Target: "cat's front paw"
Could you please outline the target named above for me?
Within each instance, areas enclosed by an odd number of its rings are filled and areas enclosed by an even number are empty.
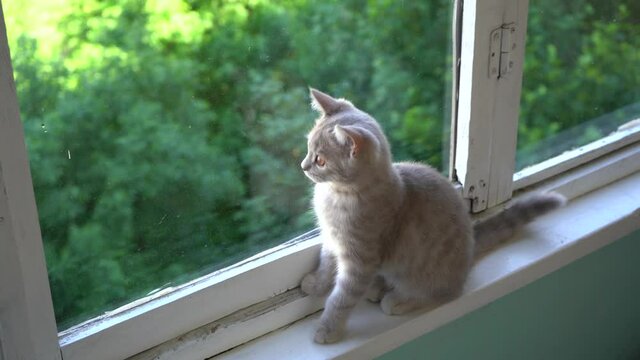
[[[316,331],[314,338],[314,341],[319,344],[327,344],[334,343],[342,339],[343,335],[343,331],[340,329],[332,329],[325,326],[321,325]]]
[[[301,282],[300,286],[302,291],[306,294],[316,296],[321,296],[326,295],[329,289],[327,285],[322,283],[315,272],[313,272],[306,275]]]

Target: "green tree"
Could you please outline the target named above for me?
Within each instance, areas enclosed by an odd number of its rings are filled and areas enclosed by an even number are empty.
[[[175,285],[234,262],[311,229],[314,220],[309,211],[310,185],[298,167],[306,151],[305,135],[315,117],[308,105],[308,85],[347,98],[376,117],[385,127],[397,160],[423,160],[444,171],[447,151],[450,83],[450,0],[407,2],[381,0],[275,1],[261,0],[214,1],[194,0],[61,0],[51,16],[56,19],[57,31],[19,20],[20,8],[51,6],[46,1],[10,3],[10,44],[35,187],[58,326],[66,327],[165,286]],[[567,3],[542,0],[531,3],[519,137],[519,167],[548,157],[548,138],[581,124],[569,137],[582,142],[602,136],[637,112],[640,77],[638,4],[630,1],[578,0]],[[582,121],[624,107],[613,116],[584,125]]]
[[[525,66],[518,139],[519,145],[518,168],[533,164],[574,147],[586,144],[610,133],[623,123],[637,117],[640,113],[635,105],[640,97],[640,91],[637,86],[640,81],[640,27],[630,11],[630,7],[639,10],[636,3],[628,1],[575,1],[561,4],[546,0],[532,3],[529,18]]]

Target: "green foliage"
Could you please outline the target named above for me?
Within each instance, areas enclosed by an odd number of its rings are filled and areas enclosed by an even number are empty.
[[[640,9],[637,3],[629,1],[574,1],[561,3],[550,0],[531,1],[528,28],[527,45],[518,139],[517,168],[523,168],[575,147],[586,144],[610,133],[623,123],[640,116],[636,106],[622,111],[615,110],[637,102],[640,97],[640,50],[640,26],[637,19]]]
[[[169,284],[177,284],[226,265],[285,240],[314,226],[309,209],[310,185],[298,168],[306,150],[305,132],[310,128],[314,115],[309,111],[307,89],[310,85],[351,100],[377,117],[388,132],[397,159],[421,160],[443,170],[448,145],[450,76],[450,0],[408,2],[373,0],[272,2],[265,0],[210,1],[194,0],[58,0],[54,2],[11,2],[7,15],[17,87],[30,157],[57,320],[61,329]],[[629,1],[610,6],[603,1],[579,1],[577,6],[542,0],[532,3],[519,137],[526,164],[546,155],[530,145],[591,118],[635,102],[640,73],[638,11]],[[30,8],[49,5],[50,24],[42,19],[40,29],[18,19]],[[603,120],[572,137],[585,141],[598,137],[612,128]]]

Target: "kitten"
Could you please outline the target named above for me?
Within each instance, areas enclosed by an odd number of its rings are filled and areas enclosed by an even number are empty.
[[[393,163],[388,142],[377,121],[345,99],[337,99],[311,88],[312,105],[321,115],[308,136],[308,152],[301,165],[304,172],[315,184],[313,206],[324,238],[318,268],[303,278],[301,288],[307,294],[321,296],[329,293],[314,339],[317,343],[333,343],[342,337],[349,313],[365,293],[371,301],[379,301],[383,312],[390,315],[402,314],[427,305],[451,300],[460,295],[475,255],[510,236],[515,230],[534,218],[562,205],[566,199],[556,194],[539,194],[517,202],[512,207],[474,228],[462,199],[448,180],[430,167],[415,163]]]

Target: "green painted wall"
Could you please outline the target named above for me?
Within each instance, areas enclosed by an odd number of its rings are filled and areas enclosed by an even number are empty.
[[[536,359],[640,359],[640,230],[629,235],[517,291],[430,333],[404,345],[380,357],[384,360],[407,359]]]

